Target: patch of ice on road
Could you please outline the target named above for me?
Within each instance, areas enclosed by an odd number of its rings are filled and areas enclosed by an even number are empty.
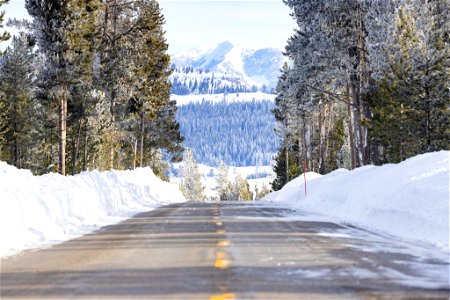
[[[339,233],[323,232],[320,232],[315,234],[315,235],[329,237],[347,238],[351,238],[352,236],[348,234],[343,233]]]
[[[417,274],[412,275],[404,273],[394,269],[381,266],[379,268],[385,276],[389,277],[394,282],[398,283],[402,285],[416,288],[433,289],[449,289],[449,276],[448,269],[444,266],[436,268],[430,268],[429,265],[417,265]]]
[[[293,275],[297,275],[303,278],[309,279],[322,278],[326,277],[328,275],[332,274],[332,270],[327,268],[306,269],[304,269],[298,268],[300,269],[285,272],[285,274],[289,276]]]

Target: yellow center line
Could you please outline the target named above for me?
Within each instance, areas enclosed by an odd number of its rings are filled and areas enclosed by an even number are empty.
[[[222,247],[226,247],[230,245],[230,241],[228,240],[220,240],[217,244],[217,246]]]
[[[225,259],[225,253],[223,252],[217,252],[216,255],[216,260],[221,260]]]
[[[210,300],[234,300],[236,296],[234,293],[226,293],[222,294],[212,295],[210,298]]]
[[[222,226],[222,222],[221,221],[217,221],[216,224],[218,226]]]
[[[219,261],[219,259],[215,261],[215,268],[224,269],[228,268],[229,264],[230,266],[230,261],[224,259],[220,259]]]
[[[217,229],[216,234],[223,235],[225,234],[225,230],[218,230]]]

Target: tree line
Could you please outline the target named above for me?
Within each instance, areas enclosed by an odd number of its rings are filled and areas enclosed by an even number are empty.
[[[216,177],[216,184],[214,189],[217,193],[217,197],[214,199],[207,199],[205,192],[205,187],[202,183],[202,177],[193,152],[190,148],[187,148],[184,154],[183,161],[180,170],[180,181],[179,186],[182,193],[188,201],[204,201],[208,200],[223,201],[248,201],[259,200],[270,192],[270,190],[264,183],[259,190],[256,184],[254,192],[250,191],[250,187],[249,182],[238,173],[233,180],[230,180],[228,167],[222,162],[220,163]]]
[[[303,161],[307,169],[323,174],[342,167],[351,169],[369,164],[395,163],[420,153],[448,149],[449,145],[450,64],[449,59],[449,2],[445,0],[389,0],[383,1],[353,0],[283,0],[290,8],[298,26],[295,33],[288,41],[285,54],[289,57],[292,63],[283,67],[277,86],[276,107],[273,112],[277,120],[276,130],[281,140],[275,166],[277,177],[272,187],[277,190],[304,170]]]
[[[250,86],[244,82],[239,77],[230,75],[211,72],[208,69],[204,70],[200,68],[195,69],[189,66],[179,67],[172,63],[172,68],[174,72],[170,79],[172,84],[171,91],[174,94],[178,95],[201,94],[241,93],[257,92],[259,90],[256,85]],[[260,90],[264,92],[268,91],[267,87],[263,86]]]
[[[25,0],[25,7],[32,18],[31,22],[14,20],[9,22],[22,30],[20,34],[13,37],[12,42],[0,59],[0,159],[21,168],[27,168],[38,174],[54,171],[73,174],[90,169],[126,169],[150,165],[161,175],[164,168],[162,157],[180,161],[183,149],[181,145],[183,141],[176,118],[177,107],[175,102],[170,100],[170,62],[163,27],[165,21],[157,1],[153,0],[128,1],[124,0],[69,0],[61,1],[39,0]],[[1,35],[3,41],[9,36]],[[1,14],[0,25],[5,14]]]
[[[185,145],[193,150],[197,161],[207,165],[217,167],[221,161],[230,166],[257,166],[270,165],[278,146],[278,141],[274,132],[275,120],[271,112],[275,105],[272,100],[255,101],[238,101],[229,103],[225,101],[215,102],[205,100],[197,103],[190,103],[180,106],[177,113],[177,119],[180,124],[180,130],[186,138]]]

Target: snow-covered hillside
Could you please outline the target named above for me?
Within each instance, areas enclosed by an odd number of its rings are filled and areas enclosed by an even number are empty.
[[[282,54],[282,50],[270,48],[258,49],[246,49],[236,44],[227,41],[217,45],[211,45],[205,46],[189,51],[176,54],[171,57],[172,62],[176,67],[184,69],[176,69],[171,78],[174,83],[175,87],[181,84],[198,93],[210,92],[220,87],[221,88],[228,86],[234,89],[241,87],[250,91],[253,87],[260,88],[265,85],[268,90],[275,87],[279,76],[281,67],[286,59]],[[204,85],[207,83],[209,88],[198,89],[198,85],[202,84]],[[186,72],[186,66],[191,68]],[[197,86],[193,88],[195,81]],[[215,82],[211,81],[215,78]]]
[[[307,173],[307,196],[304,195],[304,179],[303,174],[289,183],[281,190],[270,194],[262,200],[289,206],[297,210],[300,215],[321,215],[334,220],[394,236],[406,241],[431,245],[443,252],[449,253],[449,150],[415,156],[399,164],[390,164],[379,167],[367,166],[350,171],[344,169],[340,169],[324,176],[313,173]]]
[[[184,146],[192,149],[197,162],[212,166],[218,166],[221,161],[230,166],[251,166],[270,165],[277,150],[279,141],[274,130],[275,124],[275,118],[272,112],[274,105],[273,100],[263,100],[273,98],[268,95],[258,94],[243,94],[188,96],[176,96],[181,104],[178,108],[177,119],[180,125],[180,131],[185,138]]]
[[[150,168],[144,168],[131,171],[87,172],[78,175],[65,177],[58,174],[49,174],[41,176],[33,176],[29,170],[19,170],[0,161],[0,256],[11,255],[21,250],[63,241],[89,232],[106,225],[118,222],[139,212],[147,211],[166,204],[185,201],[177,186],[160,180],[153,173]]]

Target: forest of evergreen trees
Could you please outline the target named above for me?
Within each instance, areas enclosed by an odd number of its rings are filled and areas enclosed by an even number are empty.
[[[184,145],[192,149],[197,162],[211,166],[217,167],[221,161],[230,166],[255,166],[270,165],[277,148],[277,139],[274,132],[275,120],[271,112],[274,107],[274,103],[268,100],[264,101],[235,102],[229,103],[224,101],[217,103],[206,101],[179,106],[177,117],[182,134],[186,137]]]
[[[302,171],[304,161],[308,169],[323,174],[340,167],[353,168],[369,164],[395,163],[417,154],[449,148],[449,118],[450,80],[449,43],[450,39],[449,4],[448,0],[413,0],[409,1],[393,0],[380,1],[364,0],[283,0],[289,6],[298,25],[296,32],[288,41],[286,53],[293,65],[285,65],[278,83],[275,114],[277,121],[277,131],[282,141],[276,159],[275,169],[277,177],[273,184],[273,189],[277,190]]]
[[[180,159],[182,151],[182,138],[175,118],[177,109],[175,101],[170,101],[170,62],[163,27],[165,21],[156,0],[127,1],[123,0],[71,0],[65,1],[25,0],[26,9],[33,18],[32,22],[12,21],[10,25],[16,25],[22,32],[12,38],[12,42],[1,58],[0,71],[0,159],[20,168],[27,168],[38,174],[54,171],[73,174],[90,169],[128,169],[151,164],[156,172],[162,174],[162,155],[169,155],[174,160]],[[9,36],[2,34],[0,40],[6,40]],[[3,13],[0,19],[0,26],[5,18]]]
[[[239,78],[224,74],[213,73],[208,70],[198,69],[188,66],[182,67],[178,67],[172,63],[172,69],[175,71],[171,77],[171,93],[178,95],[201,94],[241,93],[246,93],[255,92],[259,90],[267,93],[268,89],[265,85],[259,89],[254,85],[251,87],[244,82]]]

